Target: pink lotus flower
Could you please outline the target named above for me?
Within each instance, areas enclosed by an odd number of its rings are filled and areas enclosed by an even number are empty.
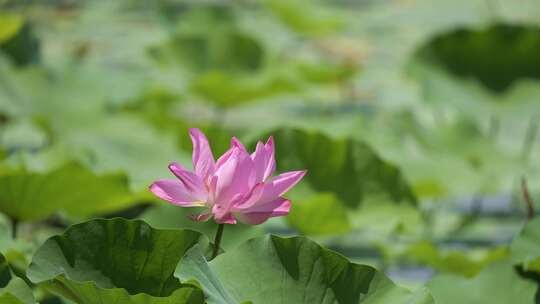
[[[275,170],[275,162],[273,137],[269,138],[266,144],[258,142],[254,153],[250,155],[245,148],[234,136],[231,141],[231,148],[216,161],[214,157],[207,139],[199,129],[190,129],[190,134],[193,144],[193,162],[194,172],[188,171],[179,164],[174,162],[169,165],[169,169],[179,179],[165,179],[154,182],[150,187],[150,191],[160,198],[173,204],[185,207],[207,207],[202,214],[191,216],[194,221],[205,221],[213,216],[217,223],[235,224],[237,220],[243,223],[254,225],[265,222],[268,218],[287,215],[290,209],[291,202],[281,196],[301,180],[307,171],[292,171],[271,177]]]

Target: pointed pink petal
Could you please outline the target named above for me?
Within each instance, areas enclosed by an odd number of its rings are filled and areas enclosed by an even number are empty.
[[[256,149],[254,153],[252,153],[251,157],[253,160],[256,174],[256,178],[255,179],[257,183],[264,181],[264,177],[267,165],[267,157],[265,147],[263,143],[259,141],[257,144]]]
[[[240,195],[247,197],[254,184],[255,172],[253,162],[248,154],[244,151],[238,148],[234,148],[232,153],[226,162],[223,163],[215,173],[215,177],[217,177],[217,181],[215,185],[215,203],[225,207],[230,205],[235,196]]]
[[[221,156],[219,158],[216,163],[215,168],[216,171],[227,162],[232,155],[235,149],[235,147],[233,147],[228,150]]]
[[[235,150],[239,149],[247,153],[247,151],[243,144],[235,137],[234,137],[232,138],[231,139],[231,147],[224,153],[219,158],[216,163],[216,171],[227,162],[232,155]]]
[[[193,197],[201,201],[208,201],[208,193],[204,183],[199,176],[183,168],[180,164],[174,162],[169,164],[169,168],[172,173],[177,177],[178,177],[183,184],[186,189],[191,193]]]
[[[283,195],[299,182],[305,175],[307,171],[303,170],[301,171],[292,171],[283,173],[277,176],[272,179],[266,184],[271,186],[266,187],[265,191],[270,192],[279,196]]]
[[[247,154],[247,151],[245,147],[236,137],[232,137],[231,140],[231,148],[237,147],[238,148],[246,152]]]
[[[275,169],[274,148],[273,139],[274,138],[270,137],[265,145],[261,142],[257,142],[256,150],[251,156],[254,161],[257,174],[256,181],[259,182],[265,181],[266,179],[274,173]]]
[[[246,201],[234,207],[240,210],[245,210],[256,205],[261,205],[275,200],[284,194],[300,181],[307,171],[290,171],[277,176],[268,182],[258,184],[254,187],[250,196]]]
[[[193,144],[193,165],[195,173],[202,179],[206,181],[210,175],[214,173],[215,167],[215,162],[214,157],[207,139],[203,133],[199,129],[193,128],[189,131]]]
[[[276,167],[275,156],[275,152],[274,141],[272,136],[270,136],[266,144],[265,143],[266,159],[266,165],[265,172],[263,176],[263,180],[265,180],[275,172]]]
[[[246,210],[242,210],[241,212],[233,212],[234,216],[242,223],[252,225],[256,225],[265,222],[268,218],[273,217],[283,216],[288,214],[292,203],[288,200],[280,197],[273,201],[263,204],[254,206]]]
[[[173,204],[185,207],[204,206],[205,202],[199,200],[190,192],[186,189],[183,183],[177,180],[159,180],[150,185],[149,190],[156,195],[156,196]]]
[[[231,147],[220,157],[219,158],[216,163],[216,170],[229,160],[232,154],[235,149],[241,149],[241,150],[246,152],[247,154],[247,151],[240,141],[235,137],[234,136],[231,140]]]

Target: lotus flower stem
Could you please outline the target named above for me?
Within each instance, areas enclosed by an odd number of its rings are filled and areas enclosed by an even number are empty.
[[[215,236],[214,245],[213,251],[211,259],[212,260],[218,255],[219,251],[220,245],[222,238],[224,230],[225,224],[219,224],[218,227],[217,231]]]

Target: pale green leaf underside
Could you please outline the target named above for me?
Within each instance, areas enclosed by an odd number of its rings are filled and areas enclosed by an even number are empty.
[[[256,303],[295,303],[338,303],[343,304],[364,303],[433,303],[431,297],[425,293],[413,295],[395,285],[383,274],[369,266],[350,263],[345,257],[324,248],[304,237],[284,238],[270,235],[250,240],[236,249],[225,253],[208,263],[196,248],[191,249],[183,260],[176,274],[183,280],[196,280],[200,282],[208,298],[209,304]]]

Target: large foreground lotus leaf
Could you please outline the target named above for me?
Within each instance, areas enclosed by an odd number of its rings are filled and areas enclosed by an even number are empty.
[[[534,282],[522,278],[517,274],[512,265],[506,262],[499,262],[489,266],[476,277],[469,279],[457,275],[443,274],[435,277],[428,285],[437,304],[475,304],[480,303],[503,304],[511,303],[516,304],[529,304],[534,302],[537,286]]]
[[[371,196],[376,196],[382,199],[398,202],[406,202],[415,203],[416,199],[409,185],[398,168],[380,158],[374,150],[366,144],[352,139],[335,139],[318,132],[309,132],[298,129],[280,129],[270,133],[275,137],[277,163],[280,171],[294,170],[308,168],[308,173],[304,179],[314,188],[319,191],[332,192],[348,206],[355,207],[363,200]],[[317,170],[309,170],[314,167]]]
[[[198,248],[191,249],[183,259],[177,274],[182,280],[196,279],[203,288],[209,304],[262,303],[266,304],[277,303],[338,303],[342,304],[365,303],[433,303],[430,295],[424,291],[414,295],[396,286],[382,273],[369,266],[351,263],[345,257],[324,248],[304,237],[283,238],[270,235],[248,241],[236,249],[222,254],[210,262],[206,261]]]
[[[133,201],[124,175],[114,174],[97,176],[86,168],[76,163],[69,163],[61,167],[46,173],[36,173],[24,171],[11,172],[0,176],[0,211],[13,218],[21,220],[37,220],[45,218],[59,210],[63,210],[75,215],[87,215],[120,209]]]
[[[202,248],[208,248],[208,239],[197,232],[189,230],[157,230],[140,220],[132,221],[118,218],[109,220],[97,219],[72,226],[63,234],[50,238],[37,251],[27,272],[28,278],[33,282],[42,286],[79,304],[126,303],[142,304],[189,303],[202,303],[202,293],[197,287],[183,284],[173,275],[178,263],[187,250],[196,244]]]
[[[512,260],[517,264],[522,264],[524,271],[534,271],[540,274],[540,218],[536,218],[527,223],[517,238],[512,242],[511,247]]]

